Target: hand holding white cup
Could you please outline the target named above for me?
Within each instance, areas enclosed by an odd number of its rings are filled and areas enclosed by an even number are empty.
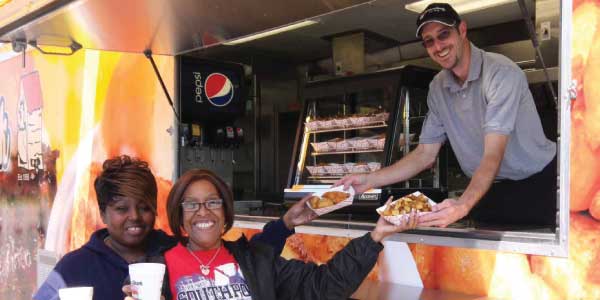
[[[140,300],[160,300],[161,294],[161,289],[166,265],[158,263],[137,263],[129,265],[129,272],[131,283],[131,290],[133,298]]]

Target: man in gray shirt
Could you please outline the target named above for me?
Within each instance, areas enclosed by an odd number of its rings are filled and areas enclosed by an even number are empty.
[[[433,208],[433,213],[420,217],[419,224],[423,226],[437,226],[444,227],[470,214],[474,220],[489,223],[551,225],[556,221],[556,144],[545,137],[535,105],[524,74],[516,64],[502,55],[486,52],[474,46],[467,38],[467,26],[450,5],[434,3],[429,5],[417,18],[417,37],[421,38],[429,56],[443,68],[431,82],[427,99],[429,111],[423,126],[417,148],[395,164],[367,175],[353,175],[342,178],[336,185],[353,186],[358,193],[377,187],[406,180],[432,166],[443,143],[448,139],[463,172],[472,179],[463,194],[457,199],[447,198]]]

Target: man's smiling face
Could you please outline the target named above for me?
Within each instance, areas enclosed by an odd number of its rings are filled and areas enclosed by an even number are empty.
[[[424,45],[430,57],[444,69],[452,70],[460,66],[466,62],[465,57],[464,59],[465,53],[466,26],[464,22],[460,24],[459,28],[447,26],[436,22],[432,22],[423,26],[421,33],[421,37]]]

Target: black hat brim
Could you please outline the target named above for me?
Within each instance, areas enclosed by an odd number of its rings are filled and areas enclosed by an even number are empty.
[[[443,24],[443,25],[451,27],[456,26],[456,20],[447,20],[433,19],[424,22],[419,25],[416,31],[416,37],[418,38],[422,37],[421,36],[420,32],[424,25],[431,23],[436,23]]]

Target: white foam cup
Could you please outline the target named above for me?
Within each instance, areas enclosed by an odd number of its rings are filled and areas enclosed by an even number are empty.
[[[58,290],[60,300],[92,300],[93,296],[93,287],[72,287],[70,288],[62,288]]]
[[[131,284],[132,295],[135,299],[142,300],[160,300],[162,283],[165,271],[165,265],[158,263],[137,263],[129,265],[129,272]]]

